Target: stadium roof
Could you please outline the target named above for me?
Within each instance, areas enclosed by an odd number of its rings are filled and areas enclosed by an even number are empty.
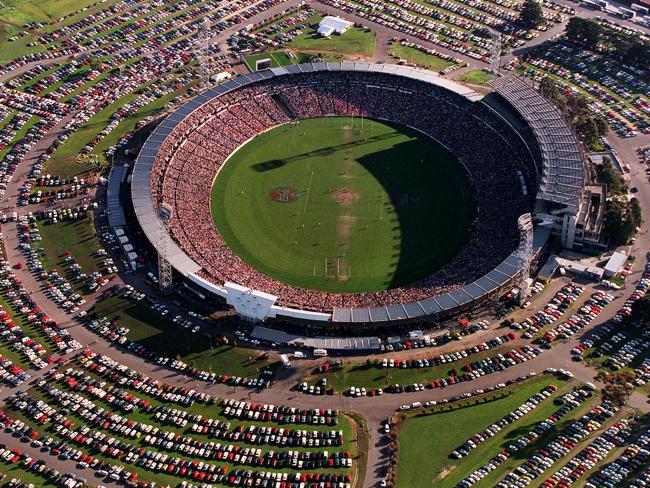
[[[266,341],[291,345],[295,347],[306,347],[327,349],[330,352],[351,352],[376,351],[380,349],[380,341],[378,337],[371,336],[367,337],[351,337],[347,338],[325,337],[318,336],[314,337],[302,336],[260,326],[256,326],[251,333],[251,337],[257,339]]]
[[[585,178],[582,154],[577,139],[571,128],[558,109],[531,86],[514,75],[500,76],[491,81],[490,85],[520,113],[534,132],[542,154],[543,163],[538,199],[567,206],[577,213],[585,182]]]
[[[500,264],[493,270],[470,284],[449,293],[414,302],[371,308],[335,308],[332,317],[333,322],[356,322],[360,323],[410,320],[451,311],[471,302],[482,299],[495,292],[508,283],[522,271],[521,246],[524,244],[520,244],[520,248],[516,249]],[[547,226],[540,226],[534,230],[533,241],[533,249],[536,254],[544,245],[550,236],[551,228]]]
[[[113,228],[126,226],[126,218],[120,200],[120,188],[125,178],[128,171],[128,166],[121,165],[112,167],[108,177],[107,200],[107,208],[109,225]]]

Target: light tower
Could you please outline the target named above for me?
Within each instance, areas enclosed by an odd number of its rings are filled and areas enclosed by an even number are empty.
[[[169,222],[172,216],[172,209],[168,204],[164,203],[160,206],[159,212],[160,224],[158,242],[158,270],[159,286],[162,292],[166,292],[170,290],[172,283],[172,270],[169,261]]]
[[[521,260],[521,270],[520,275],[516,279],[516,285],[520,291],[520,295],[523,299],[528,288],[527,280],[530,278],[530,271],[534,255],[533,246],[533,225],[532,216],[529,212],[521,215],[518,220],[518,225],[520,236],[520,243],[517,251],[517,255]]]
[[[501,33],[491,28],[490,29],[492,40],[490,52],[490,67],[492,74],[496,76],[500,74],[500,70],[501,50],[502,49],[501,42]]]
[[[197,63],[199,82],[199,91],[205,91],[209,86],[209,79],[211,72],[209,61],[209,44],[211,24],[209,19],[204,18],[198,29],[194,53]]]

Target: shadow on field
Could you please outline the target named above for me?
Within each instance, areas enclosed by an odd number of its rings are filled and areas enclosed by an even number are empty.
[[[413,132],[413,139],[367,155],[357,160],[382,186],[388,197],[377,200],[379,219],[390,221],[392,232],[380,238],[390,239],[392,252],[386,258],[389,264],[385,284],[387,289],[415,283],[448,264],[458,253],[470,238],[476,210],[476,203],[470,180],[463,167],[453,155],[433,140]],[[401,131],[410,131],[402,126]]]
[[[251,167],[258,172],[264,172],[279,168],[289,163],[299,161],[306,160],[310,158],[330,155],[347,148],[360,146],[386,140],[400,136],[397,133],[392,133],[379,135],[367,138],[327,147],[312,151],[289,158],[281,160],[276,159],[255,164]]]

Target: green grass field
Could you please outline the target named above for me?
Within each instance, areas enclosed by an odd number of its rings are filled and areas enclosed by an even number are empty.
[[[296,59],[287,53],[280,51],[268,52],[247,56],[244,58],[244,62],[251,72],[256,71],[256,62],[263,59],[271,59],[271,67],[276,67],[289,65],[297,63]]]
[[[488,83],[493,77],[491,74],[486,72],[482,70],[474,70],[466,73],[459,78],[460,81],[472,84],[481,85]]]
[[[401,488],[450,488],[484,464],[512,441],[527,432],[559,408],[550,398],[541,403],[534,411],[508,426],[460,460],[449,459],[449,454],[466,440],[517,407],[545,386],[552,383],[560,387],[553,397],[567,391],[563,381],[545,375],[510,389],[511,394],[503,398],[474,405],[474,399],[468,400],[469,406],[451,411],[444,411],[447,407],[435,407],[436,414],[411,413],[399,432],[400,450],[396,487]],[[564,426],[585,411],[591,402],[587,402],[564,419],[554,428],[531,444],[474,486],[482,488],[493,487],[506,472],[523,463],[527,457],[542,446]],[[488,399],[495,394],[487,394]]]
[[[340,391],[345,391],[349,386],[372,388],[384,388],[389,385],[397,384],[406,385],[417,383],[427,384],[435,380],[447,377],[454,368],[459,369],[470,362],[480,360],[508,350],[505,346],[475,354],[467,358],[431,367],[417,368],[384,368],[374,362],[366,363],[348,363],[344,361],[342,367],[330,369],[327,373],[310,374],[301,379],[310,383],[315,383],[326,377],[328,387],[333,387]]]
[[[335,62],[345,59],[344,55],[329,54],[325,56],[319,57],[312,53],[276,51],[271,52],[266,52],[247,56],[243,59],[246,65],[251,72],[256,72],[256,61],[263,59],[271,59],[271,67],[276,67],[309,62],[316,57],[324,62]]]
[[[98,317],[106,316],[110,320],[116,319],[122,326],[127,327],[130,331],[127,337],[158,353],[169,357],[180,358],[184,361],[203,370],[239,376],[257,377],[262,370],[268,367],[275,369],[277,365],[255,350],[218,343],[217,338],[212,336],[208,337],[200,333],[192,334],[190,330],[172,321],[172,317],[164,317],[152,310],[146,301],[134,302],[122,297],[112,297],[97,302],[96,311]]]
[[[316,14],[310,20],[309,24],[303,33],[293,39],[289,46],[299,50],[323,53],[331,53],[355,55],[369,57],[373,55],[375,46],[375,38],[376,34],[372,31],[356,27],[351,28],[341,35],[333,35],[328,38],[321,37],[317,33],[318,24],[324,15]]]
[[[414,63],[419,66],[438,71],[443,70],[454,64],[439,57],[422,52],[414,48],[403,46],[398,43],[394,43],[391,47],[391,55],[397,58],[402,59],[410,63]]]
[[[475,211],[473,191],[457,159],[434,141],[409,129],[376,121],[336,117],[326,117],[279,127],[260,135],[236,152],[220,172],[213,187],[212,210],[216,225],[226,241],[242,259],[258,270],[274,278],[297,286],[328,291],[351,292],[382,290],[412,282],[424,277],[448,263],[468,240]]]
[[[65,220],[52,225],[43,221],[39,222],[39,230],[42,238],[37,247],[42,247],[50,263],[61,271],[66,266],[65,261],[66,253],[70,253],[80,265],[83,272],[90,274],[101,269],[101,261],[106,258],[97,256],[97,252],[101,247],[96,235],[93,221],[89,218],[81,218],[77,220]]]
[[[177,486],[181,479],[180,475],[174,475],[150,470],[132,463],[122,461],[118,463],[106,454],[93,453],[97,459],[125,466],[129,471],[137,473],[139,481],[152,481],[161,486]],[[340,450],[344,451],[348,450],[356,455],[359,451],[359,446],[367,446],[367,437],[363,432],[356,429],[353,421],[348,416],[341,416],[337,429],[342,429],[345,441]],[[67,439],[54,430],[51,423],[39,424],[19,410],[12,410],[9,416],[22,421],[44,435],[50,435],[56,439]],[[186,409],[191,413],[226,421],[230,420],[221,414],[223,406],[197,403]],[[168,430],[167,426],[153,415],[141,409],[123,415],[131,420],[148,424]],[[177,404],[170,403],[124,385],[124,390],[157,406],[177,406]],[[119,432],[112,432],[111,435],[122,442],[147,449],[152,447],[143,442],[144,438],[134,439]],[[60,404],[49,395],[36,388],[30,388],[28,394],[53,406],[60,408]],[[193,432],[189,425],[177,428],[178,433],[200,441],[211,441],[215,438]],[[76,412],[70,412],[66,417],[70,420],[74,429],[86,424],[86,420]],[[279,451],[295,450],[300,451],[314,451],[323,450],[312,447],[274,446],[268,450]],[[111,404],[100,399],[92,397],[86,393],[80,393],[84,396],[92,398],[93,403],[105,409],[111,409]],[[307,424],[302,427],[311,430],[329,430],[332,426]],[[270,422],[253,422],[243,421],[242,425],[246,427],[250,425],[278,426]],[[34,480],[35,486],[52,486],[32,476],[26,477],[21,480]],[[218,466],[225,466],[228,471],[240,465],[222,460]],[[329,468],[318,471],[325,472],[347,473],[349,469]],[[269,470],[295,473],[297,469],[278,469],[268,468]],[[172,454],[177,451],[167,451],[162,446],[154,451]],[[105,377],[90,373],[91,377],[105,382]],[[16,468],[13,475],[20,477],[22,469]],[[105,430],[97,429],[93,425],[93,430],[106,432]],[[64,390],[71,391],[68,387],[61,385]],[[265,451],[270,446],[264,446]]]
[[[93,4],[97,0],[1,0],[0,5],[0,63],[30,53],[43,50],[43,45],[28,47],[28,43],[35,40],[36,36],[33,32],[12,42],[7,40],[25,29],[21,26],[31,21],[49,24],[54,20]],[[66,20],[65,25],[78,19],[78,15]],[[109,0],[108,3],[103,4],[102,8],[106,8],[117,1]],[[51,30],[51,24],[38,31],[43,32]],[[97,7],[83,13],[86,15],[95,11]]]

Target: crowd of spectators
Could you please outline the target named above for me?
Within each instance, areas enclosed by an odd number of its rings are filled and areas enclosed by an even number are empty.
[[[173,209],[170,227],[172,236],[194,261],[200,264],[202,277],[218,284],[230,281],[278,296],[278,305],[329,312],[335,307],[364,307],[409,302],[451,291],[467,284],[493,269],[516,248],[519,242],[518,217],[530,210],[533,191],[523,191],[519,176],[524,175],[529,188],[537,186],[535,164],[521,142],[505,124],[485,106],[438,86],[416,80],[383,74],[362,72],[317,72],[292,75],[248,85],[214,98],[200,107],[180,122],[162,144],[152,169],[151,184],[154,205],[169,204]],[[470,241],[450,263],[430,276],[410,285],[379,292],[343,294],[321,292],[299,288],[276,281],[260,273],[241,260],[226,244],[213,223],[210,208],[211,185],[217,172],[230,153],[256,134],[279,124],[327,115],[360,116],[388,120],[417,129],[433,138],[457,155],[471,176],[477,195],[477,216]],[[421,225],[436,225],[425,221]]]

